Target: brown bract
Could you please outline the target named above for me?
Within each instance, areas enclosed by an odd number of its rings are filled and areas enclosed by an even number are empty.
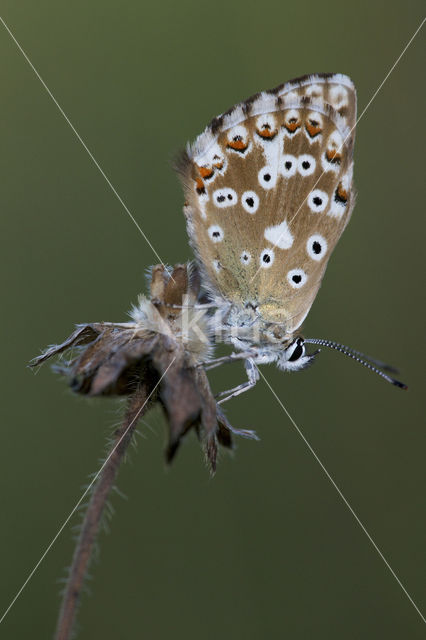
[[[75,331],[62,343],[49,348],[30,364],[34,367],[59,354],[70,352],[72,358],[55,366],[55,369],[68,377],[73,391],[90,396],[130,396],[136,398],[138,389],[143,385],[151,407],[158,402],[163,407],[169,426],[169,440],[166,452],[167,461],[171,462],[183,436],[193,427],[202,443],[211,471],[215,471],[218,443],[228,448],[232,447],[232,433],[256,439],[254,432],[233,428],[216,402],[202,364],[208,354],[209,342],[206,328],[201,322],[197,327],[198,334],[182,331],[182,314],[199,299],[199,279],[196,271],[184,264],[175,266],[171,276],[161,264],[154,267],[151,274],[150,298],[141,297],[132,314],[134,322],[124,323],[98,322],[78,325]]]

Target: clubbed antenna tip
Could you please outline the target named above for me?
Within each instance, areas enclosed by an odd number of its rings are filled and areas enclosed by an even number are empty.
[[[402,389],[407,390],[408,386],[402,382],[390,376],[380,369],[396,372],[397,370],[393,367],[351,348],[336,342],[331,341],[324,339],[318,339],[311,338],[303,340],[305,343],[318,345],[330,348],[336,350],[353,359],[357,362],[364,366],[384,379],[388,382]]]

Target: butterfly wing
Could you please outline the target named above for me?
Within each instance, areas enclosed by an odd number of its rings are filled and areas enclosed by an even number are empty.
[[[320,286],[330,255],[349,219],[355,198],[352,182],[354,132],[356,117],[356,94],[351,79],[339,74],[325,74],[301,78],[254,96],[215,119],[188,149],[178,168],[183,180],[186,200],[185,209],[189,234],[204,276],[204,282],[213,294],[240,306],[250,302],[256,305],[265,321],[283,323],[289,335],[298,328],[307,314]]]

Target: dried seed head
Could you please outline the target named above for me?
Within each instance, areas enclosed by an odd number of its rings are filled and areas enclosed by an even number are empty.
[[[151,270],[150,298],[141,295],[131,313],[132,323],[103,322],[80,325],[62,344],[51,347],[30,364],[34,367],[61,353],[70,352],[69,360],[55,368],[69,378],[71,387],[75,392],[91,396],[132,395],[144,383],[149,393],[159,384],[151,399],[151,404],[158,402],[162,405],[169,424],[169,441],[166,451],[167,461],[172,460],[183,437],[191,427],[195,429],[203,445],[210,468],[215,471],[218,443],[226,447],[232,447],[232,434],[255,438],[253,432],[233,429],[217,404],[212,392],[204,369],[198,365],[207,359],[211,348],[207,321],[201,311],[193,307],[199,298],[199,277],[190,265],[176,265],[170,276],[162,264]]]

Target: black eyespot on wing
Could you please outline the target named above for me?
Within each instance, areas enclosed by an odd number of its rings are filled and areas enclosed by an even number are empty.
[[[217,202],[223,202],[225,201],[225,197],[224,195],[220,195],[218,196],[217,197]]]
[[[292,276],[292,280],[295,284],[299,284],[302,280],[302,276],[297,274]]]
[[[260,202],[259,197],[255,191],[249,190],[251,191],[246,191],[242,194],[241,199],[241,203],[245,211],[251,214],[255,214],[259,206]]]
[[[271,179],[271,175],[269,173],[265,173],[263,176],[263,179],[267,182],[269,182]]]
[[[292,166],[292,162],[290,161],[286,161],[285,164],[285,168],[288,170],[290,170]]]
[[[314,253],[318,255],[321,253],[322,249],[321,245],[318,241],[314,241],[312,245],[312,249]]]
[[[310,168],[311,164],[310,162],[305,160],[305,161],[302,162],[302,168],[306,170]]]
[[[260,267],[266,269],[270,268],[273,264],[274,263],[275,255],[274,251],[271,247],[262,251],[259,262],[260,262]]]

